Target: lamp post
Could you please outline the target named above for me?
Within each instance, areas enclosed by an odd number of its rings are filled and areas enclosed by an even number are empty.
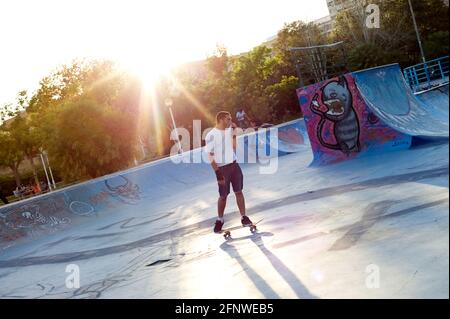
[[[46,166],[43,155],[43,150],[44,149],[40,148],[40,156],[44,170],[46,176],[48,188],[49,188],[49,191],[52,191],[52,186],[50,182],[49,175],[48,175]]]
[[[173,104],[173,102],[171,98],[166,98],[165,101],[165,105],[168,107],[170,114],[173,126],[174,129],[177,137],[178,148],[178,152],[181,154],[183,151],[179,138],[178,130],[177,129],[173,114],[171,107]]]
[[[423,63],[427,62],[426,61],[421,41],[420,36],[416,22],[414,12],[412,7],[411,0],[408,0],[409,5],[412,17],[413,23],[415,29],[416,35],[420,50]]]
[[[144,143],[142,139],[142,136],[139,136],[139,143],[144,160],[145,159],[147,155],[146,154]]]
[[[50,175],[53,185],[53,189],[56,189],[56,185],[53,175],[52,170],[50,165],[47,151],[44,151],[43,153],[45,157],[47,162]]]

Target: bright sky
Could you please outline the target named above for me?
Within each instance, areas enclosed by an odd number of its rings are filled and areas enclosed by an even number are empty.
[[[247,51],[274,35],[282,28],[284,23],[299,20],[307,22],[329,15],[325,0],[152,0],[63,0],[15,0],[0,2],[0,105],[13,101],[18,91],[25,89],[33,92],[37,87],[40,79],[49,73],[60,64],[67,63],[78,57],[92,57],[113,59],[134,70],[155,70],[160,73],[175,65],[185,62],[203,59],[214,51],[216,44],[224,45],[232,55]]]

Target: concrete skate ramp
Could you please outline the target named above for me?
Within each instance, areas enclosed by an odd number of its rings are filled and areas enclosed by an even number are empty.
[[[377,154],[389,151],[395,151],[410,148],[412,141],[412,136],[395,129],[374,113],[362,97],[352,73],[343,75],[296,90],[304,117],[314,158],[311,165],[325,165],[371,154]]]
[[[432,88],[428,90],[416,93],[415,94],[416,98],[417,98],[425,104],[426,104],[430,111],[436,116],[440,118],[444,118],[448,119],[449,115],[449,84],[448,83]]]
[[[419,136],[423,138],[434,138],[439,137],[448,138],[449,134],[448,111],[448,94],[446,102],[442,94],[429,92],[424,94],[421,98],[417,98],[412,92],[404,79],[398,64],[392,64],[352,73],[360,94],[370,109],[389,126],[405,134],[413,136]],[[447,106],[447,117],[442,110]]]
[[[137,210],[144,209],[142,205],[167,199],[176,194],[180,194],[184,189],[193,187],[205,180],[213,178],[213,173],[207,164],[201,163],[195,165],[186,163],[174,164],[169,157],[152,163],[142,165],[138,167],[106,176],[50,193],[7,205],[0,207],[0,249],[14,245],[18,242],[51,234],[84,222],[94,222],[105,215],[133,207]]]
[[[33,199],[33,204],[39,205],[41,217],[24,208],[30,200],[0,208],[0,227],[13,234],[13,227],[29,232],[57,226],[64,217],[80,223],[68,229],[33,240],[0,251],[0,299],[104,298],[109,299],[300,299],[325,298],[336,299],[449,298],[449,240],[448,143],[441,143],[433,146],[382,154],[318,169],[307,167],[312,159],[311,152],[299,152],[278,158],[278,170],[273,174],[259,175],[259,165],[242,165],[247,213],[253,221],[263,219],[257,233],[252,234],[246,229],[238,229],[229,241],[212,232],[217,213],[217,185],[214,174],[207,164],[175,164],[166,159],[105,177]],[[226,227],[239,224],[239,210],[231,194],[225,212]],[[223,280],[221,285],[213,285],[219,272]],[[377,280],[378,271],[381,275],[381,285]]]
[[[246,160],[251,159],[264,158],[268,158],[278,156],[283,156],[291,153],[302,152],[311,152],[311,147],[308,136],[306,126],[303,119],[298,120],[298,119],[278,125],[269,127],[265,129],[259,129],[253,133],[248,134],[244,137],[245,149],[248,150]]]
[[[258,166],[243,165],[245,197],[249,216],[255,220],[263,219],[256,235],[245,229],[236,230],[230,242],[212,232],[217,210],[217,185],[210,169],[198,185],[188,182],[180,192],[181,184],[172,180],[173,189],[160,190],[156,182],[153,190],[141,189],[141,201],[112,210],[99,212],[98,216],[85,217],[87,222],[67,230],[0,251],[0,298],[45,299],[65,298],[190,299],[240,299],[373,298],[449,298],[449,283],[448,144],[389,153],[316,169],[307,168],[312,154],[299,152],[279,158],[279,169],[275,174],[263,176],[257,173]],[[226,226],[239,224],[239,214],[231,194],[225,213]],[[381,285],[367,286],[378,281],[366,279],[381,270]],[[151,169],[141,172],[150,181],[160,173]],[[80,287],[67,283],[80,273]],[[212,285],[219,272],[224,280],[222,285]],[[153,192],[168,196],[143,198]],[[169,183],[171,176],[158,182]]]
[[[360,156],[404,149],[420,144],[425,140],[448,139],[449,134],[448,117],[448,85],[414,95],[406,83],[397,63],[347,74],[298,89],[297,93],[307,128],[310,142],[314,156],[313,165],[321,165],[334,163]]]
[[[134,168],[98,178],[87,182],[39,196],[0,207],[0,250],[15,245],[19,242],[51,234],[85,222],[94,223],[106,215],[117,214],[131,209],[144,212],[157,203],[161,211],[153,212],[156,220],[161,219],[170,213],[171,199],[175,197],[181,202],[191,200],[185,189],[198,190],[199,194],[205,193],[205,188],[216,188],[215,177],[202,147],[189,152],[138,166]],[[303,118],[274,127],[279,134],[279,145],[288,145],[286,152],[282,152],[275,148],[270,148],[268,154],[283,155],[296,151],[303,150],[310,152],[310,147]],[[244,140],[249,138],[248,134],[238,138],[238,145],[246,145],[245,158],[238,158],[239,163],[261,163],[256,159],[249,161],[249,153],[254,152],[252,144],[244,144]],[[274,141],[265,140],[266,132],[261,129],[261,138],[262,150],[272,146]],[[168,207],[166,211],[161,207]]]

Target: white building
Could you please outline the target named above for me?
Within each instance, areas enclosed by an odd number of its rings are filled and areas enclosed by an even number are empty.
[[[321,29],[324,34],[328,34],[332,31],[335,18],[340,11],[348,9],[353,7],[357,4],[358,0],[326,0],[329,12],[329,15],[312,22],[316,25]]]
[[[321,29],[322,33],[327,34],[328,34],[332,31],[333,27],[333,21],[330,15],[323,17],[312,22],[316,25]]]
[[[362,1],[354,0],[326,0],[331,19],[334,20],[339,12],[353,7],[359,2],[361,2]]]

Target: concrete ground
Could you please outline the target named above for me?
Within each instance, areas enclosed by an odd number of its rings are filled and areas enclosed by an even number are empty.
[[[259,232],[252,235],[247,228],[232,232],[233,239],[228,241],[212,232],[216,212],[217,188],[213,173],[201,183],[186,186],[183,191],[170,192],[170,181],[158,176],[161,185],[167,184],[168,190],[157,199],[148,200],[129,208],[100,216],[66,230],[3,250],[0,255],[0,298],[449,298],[449,208],[448,143],[437,143],[406,150],[362,158],[320,168],[307,167],[313,157],[308,151],[280,157],[277,172],[271,175],[261,175],[256,164],[243,165],[246,201],[249,216],[254,220],[264,219],[258,226]],[[229,195],[225,227],[240,223],[233,195]],[[80,288],[73,287],[71,278],[79,272]]]

